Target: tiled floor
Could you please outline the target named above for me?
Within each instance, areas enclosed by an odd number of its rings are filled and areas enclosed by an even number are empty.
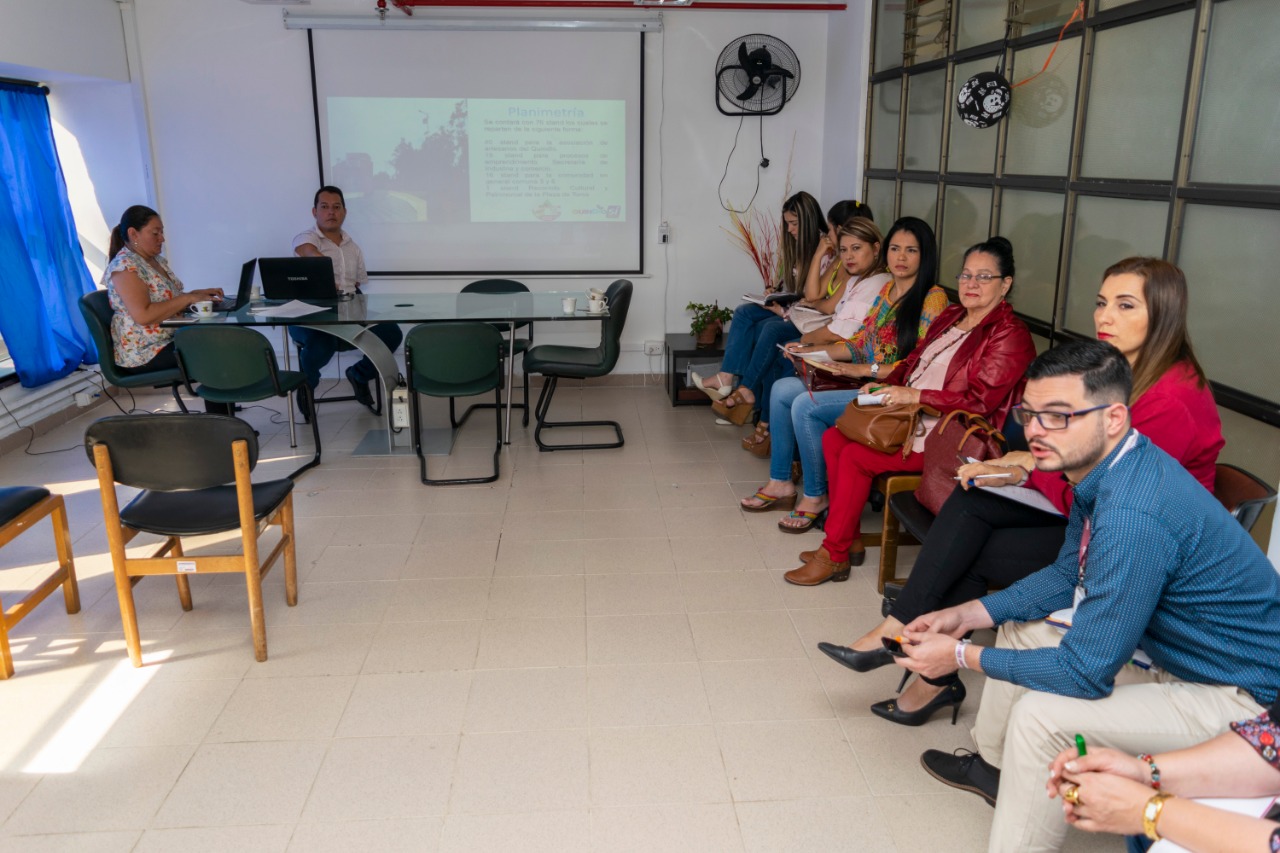
[[[917,764],[922,749],[967,747],[982,680],[973,678],[958,727],[941,716],[920,729],[897,727],[871,716],[867,706],[892,694],[896,672],[853,675],[815,651],[818,640],[850,640],[878,619],[873,550],[849,583],[801,589],[782,582],[798,550],[816,545],[818,535],[790,536],[775,530],[776,514],[743,514],[735,502],[765,480],[766,464],[740,449],[738,428],[716,426],[706,408],[672,409],[659,388],[564,388],[557,394],[555,415],[621,420],[627,443],[621,450],[538,453],[529,431],[517,428],[498,483],[479,487],[423,487],[412,459],[352,458],[351,451],[376,420],[346,402],[321,407],[325,462],[296,485],[300,603],[286,608],[279,569],[267,581],[268,662],[254,663],[243,583],[235,575],[194,577],[195,610],[184,614],[169,579],[153,577],[136,589],[147,665],[136,671],[126,661],[93,470],[80,449],[36,457],[17,452],[0,459],[0,485],[44,483],[67,496],[84,609],[67,617],[56,594],[20,626],[13,641],[19,674],[0,686],[0,851],[435,851],[984,850],[992,811],[977,798],[933,782]],[[52,541],[40,530],[0,550],[0,592],[25,589],[48,564]],[[433,460],[433,476],[475,473],[488,463],[493,428],[483,414],[463,432],[451,457]],[[244,415],[262,432],[264,460],[256,477],[280,476],[298,464],[269,412],[253,408]],[[97,411],[36,441],[35,450],[74,446]],[[1120,850],[1118,841],[1073,834],[1071,850]],[[145,408],[165,406],[158,394],[138,401]]]

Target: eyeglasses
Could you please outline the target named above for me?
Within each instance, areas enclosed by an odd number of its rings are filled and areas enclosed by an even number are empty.
[[[978,274],[964,273],[962,272],[956,276],[956,280],[961,283],[975,280],[980,284],[984,285],[993,280],[1002,278],[1004,277],[996,274],[982,273]]]
[[[1021,426],[1027,426],[1033,418],[1039,423],[1040,427],[1048,431],[1054,431],[1066,429],[1069,425],[1071,418],[1108,408],[1111,404],[1109,403],[1082,410],[1067,412],[1046,411],[1039,412],[1016,406],[1011,410],[1012,417]]]

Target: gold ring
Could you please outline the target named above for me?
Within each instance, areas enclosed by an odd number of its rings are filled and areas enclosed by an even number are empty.
[[[1079,805],[1079,785],[1072,785],[1062,793],[1063,799],[1074,806]]]

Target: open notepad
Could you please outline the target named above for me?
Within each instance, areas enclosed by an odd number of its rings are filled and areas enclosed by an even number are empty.
[[[1277,801],[1277,797],[1262,797],[1245,799],[1233,798],[1195,798],[1195,802],[1217,809],[1259,818],[1265,817]],[[1150,847],[1149,853],[1191,853],[1187,849],[1168,840],[1161,840]]]

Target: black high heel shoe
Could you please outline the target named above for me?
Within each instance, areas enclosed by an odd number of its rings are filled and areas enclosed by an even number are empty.
[[[907,712],[898,707],[896,700],[888,700],[873,704],[870,709],[878,716],[901,725],[920,726],[927,722],[937,710],[950,706],[952,710],[952,725],[956,725],[959,709],[965,698],[966,692],[964,685],[961,681],[957,680],[947,686],[928,703],[915,711]]]
[[[893,657],[886,648],[880,648],[866,651],[862,651],[821,641],[818,645],[819,650],[837,662],[857,672],[867,672],[892,663]]]

